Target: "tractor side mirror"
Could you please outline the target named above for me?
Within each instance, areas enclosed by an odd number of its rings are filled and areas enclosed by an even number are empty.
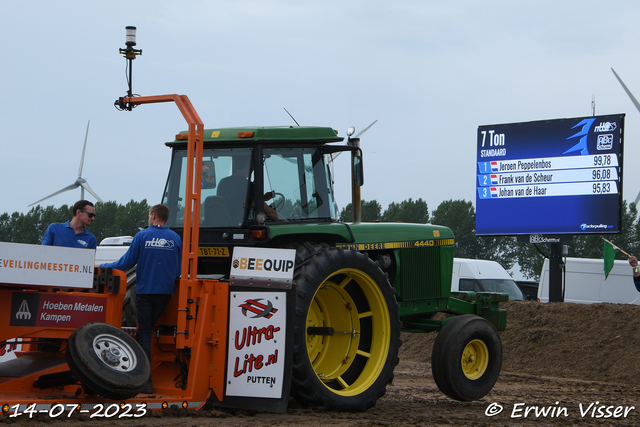
[[[356,155],[352,156],[353,162],[352,166],[353,170],[354,181],[354,185],[359,187],[364,185],[364,177],[362,157],[361,155]]]
[[[216,180],[215,163],[212,161],[204,161],[202,169],[202,182],[201,189],[212,189],[216,187]]]

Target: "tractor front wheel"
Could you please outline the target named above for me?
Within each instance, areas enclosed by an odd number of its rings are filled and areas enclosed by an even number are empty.
[[[498,333],[494,326],[484,318],[474,315],[459,315],[448,321],[443,327],[436,338],[432,351],[431,364],[433,377],[439,389],[448,396],[459,401],[469,401],[481,399],[493,388],[501,370],[502,358],[502,344]]]
[[[386,387],[393,377],[393,371],[398,361],[398,351],[401,343],[399,313],[393,290],[385,275],[378,266],[364,254],[354,251],[333,247],[307,245],[297,248],[297,264],[294,278],[297,286],[296,316],[292,391],[294,396],[304,403],[341,411],[362,411],[375,405],[376,401],[386,392]]]

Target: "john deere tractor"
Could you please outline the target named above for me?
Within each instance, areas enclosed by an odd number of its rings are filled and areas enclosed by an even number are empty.
[[[201,154],[192,160],[188,154],[188,132],[177,134],[175,140],[165,143],[172,151],[171,167],[162,199],[172,213],[167,225],[183,234],[186,211],[193,224],[199,224],[197,274],[227,280],[232,268],[234,248],[241,246],[296,249],[294,281],[296,292],[292,395],[304,403],[344,411],[361,411],[373,406],[384,393],[397,365],[401,331],[420,332],[439,331],[431,356],[433,377],[442,392],[454,399],[465,401],[480,399],[492,389],[501,370],[502,348],[498,332],[506,328],[506,311],[498,308],[499,302],[508,300],[507,294],[469,292],[450,294],[455,240],[450,228],[428,224],[390,223],[362,223],[359,218],[360,188],[364,183],[362,153],[351,127],[346,140],[333,129],[326,127],[283,126],[204,129]],[[334,195],[333,159],[344,151],[351,156],[353,222],[341,223]],[[195,170],[200,184],[199,209],[186,208],[191,195],[185,193],[188,169]]]

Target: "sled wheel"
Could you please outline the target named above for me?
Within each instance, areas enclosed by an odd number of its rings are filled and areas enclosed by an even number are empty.
[[[398,306],[392,289],[385,275],[375,263],[362,253],[334,247],[320,247],[318,252],[302,249],[300,253],[309,255],[297,265],[294,278],[297,286],[296,319],[294,346],[293,387],[294,396],[305,403],[342,411],[362,411],[375,405],[376,401],[386,392],[386,387],[393,377],[393,370],[398,362],[398,353],[401,342]]]
[[[431,362],[432,372],[436,384],[441,391],[452,398],[461,401],[469,401],[481,399],[493,388],[501,370],[502,358],[502,344],[498,333],[494,326],[487,320],[475,315],[461,315],[455,317],[446,323],[437,336],[433,346]]]
[[[119,400],[127,399],[135,396],[148,379],[150,375],[150,366],[144,351],[136,341],[123,331],[110,325],[102,323],[89,323],[77,329],[70,335],[68,345],[65,353],[66,361],[73,373],[84,386],[91,391],[110,399]]]

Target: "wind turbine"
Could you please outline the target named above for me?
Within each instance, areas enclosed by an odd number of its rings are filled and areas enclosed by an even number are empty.
[[[640,104],[622,80],[618,75],[612,67],[611,69],[612,71],[619,82],[631,100],[634,105],[638,110],[640,113]],[[640,192],[639,192],[635,200],[634,204],[637,206],[640,201]]]
[[[81,200],[84,200],[84,191],[85,189],[99,201],[102,202],[102,200],[91,188],[86,180],[87,179],[82,178],[82,173],[87,141],[89,129],[90,121],[88,121],[85,137],[80,165],[78,173],[78,177],[74,183],[64,188],[41,199],[29,205],[32,206],[40,202],[64,192],[76,189],[76,188],[80,187],[81,191]]]

